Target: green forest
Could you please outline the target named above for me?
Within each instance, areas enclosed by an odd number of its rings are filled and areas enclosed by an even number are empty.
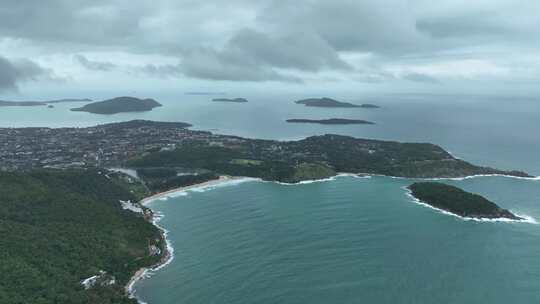
[[[89,303],[137,303],[125,295],[124,286],[137,269],[157,263],[161,257],[149,255],[149,245],[164,246],[159,230],[140,215],[123,209],[118,200],[136,200],[128,187],[117,181],[112,182],[105,172],[95,170],[41,171],[25,173],[12,173],[0,172],[0,271],[0,303],[6,304]],[[82,280],[98,274],[104,270],[110,278],[114,278],[114,284],[102,286],[98,285],[86,290],[81,284]]]
[[[509,211],[501,208],[499,206],[478,194],[470,193],[456,187],[442,183],[434,182],[417,182],[408,187],[414,197],[430,205],[464,217],[483,218],[507,218],[516,220],[521,219]]]

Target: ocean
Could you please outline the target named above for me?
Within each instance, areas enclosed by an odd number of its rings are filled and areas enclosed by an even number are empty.
[[[343,176],[327,181],[296,185],[287,185],[249,180],[191,191],[151,203],[152,209],[164,215],[159,224],[168,230],[175,256],[171,263],[135,285],[136,296],[150,304],[175,303],[512,303],[540,303],[540,225],[536,223],[481,222],[464,220],[415,203],[403,188],[414,180],[385,177],[358,178]],[[0,108],[0,127],[19,126],[84,126],[134,119],[142,119],[190,122],[196,129],[255,138],[290,140],[318,134],[333,133],[365,138],[436,143],[461,158],[473,163],[504,169],[516,169],[540,176],[540,123],[540,98],[508,96],[422,95],[400,95],[330,96],[344,101],[379,104],[381,109],[338,109],[312,108],[296,105],[292,101],[309,96],[289,96],[277,94],[238,95],[250,99],[248,104],[211,103],[213,96],[177,95],[153,96],[165,106],[150,112],[106,116],[67,111],[78,104],[59,104],[52,108]],[[515,213],[540,221],[540,181],[500,177],[479,177],[470,179],[443,181],[485,196]],[[376,125],[328,126],[305,124],[286,124],[288,118],[351,118],[374,121]]]

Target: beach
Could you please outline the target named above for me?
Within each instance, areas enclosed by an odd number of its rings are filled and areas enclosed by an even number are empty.
[[[136,271],[136,272],[127,284],[125,288],[128,295],[133,298],[137,298],[134,294],[134,285],[140,280],[144,278],[148,271],[156,271],[170,263],[174,257],[173,252],[174,250],[167,237],[168,231],[157,224],[162,217],[163,216],[152,212],[152,217],[150,220],[161,232],[162,238],[166,241],[165,251],[162,257],[158,263],[150,267],[144,267]],[[182,187],[180,187],[163,192],[157,193],[141,200],[139,203],[149,209],[148,204],[155,200],[167,197],[175,193],[192,190],[199,188],[210,187],[235,180],[240,180],[246,178],[228,176],[222,175],[217,179]]]

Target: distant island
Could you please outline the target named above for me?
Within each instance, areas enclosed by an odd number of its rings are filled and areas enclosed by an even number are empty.
[[[436,208],[441,209],[462,217],[482,219],[499,219],[524,220],[509,211],[501,208],[494,203],[479,195],[467,192],[459,188],[445,184],[436,182],[420,182],[410,185],[408,188],[413,196],[422,202]]]
[[[195,92],[186,92],[183,94],[188,95],[198,95],[202,96],[211,95],[224,95],[227,93],[223,92],[199,92],[193,91]]]
[[[133,97],[119,97],[111,99],[102,101],[89,104],[79,108],[74,108],[70,111],[79,111],[92,113],[97,114],[114,114],[128,112],[138,112],[151,111],[153,108],[163,106],[153,99],[141,99]]]
[[[243,98],[235,98],[231,99],[225,98],[215,98],[211,100],[214,102],[225,102],[242,103],[247,103],[248,101],[247,99]]]
[[[347,102],[341,102],[330,98],[324,97],[322,98],[314,98],[306,99],[295,101],[296,104],[302,104],[309,107],[317,107],[338,108],[379,108],[379,106],[372,104],[362,104],[360,105]]]
[[[0,107],[3,106],[45,106],[51,104],[70,102],[90,102],[93,100],[89,99],[58,99],[60,100],[39,101],[6,101],[0,100]]]
[[[361,104],[360,107],[365,108],[380,108],[380,106],[373,104]]]
[[[350,119],[334,118],[330,118],[332,119],[322,119],[318,120],[310,119],[291,119],[285,120],[289,123],[310,123],[314,124],[333,125],[340,125],[361,124],[375,124],[372,122],[364,120]]]

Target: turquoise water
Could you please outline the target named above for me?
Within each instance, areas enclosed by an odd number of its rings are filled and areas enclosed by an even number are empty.
[[[402,187],[410,184],[410,180],[375,177],[368,179],[341,177],[332,181],[291,186],[259,182],[249,182],[196,192],[152,204],[153,208],[166,215],[160,224],[170,231],[169,236],[175,248],[175,258],[171,264],[136,285],[137,295],[150,304],[177,303],[480,303],[540,303],[540,225],[527,223],[492,223],[465,221],[413,203]],[[237,94],[250,99],[248,104],[211,103],[212,96],[167,95],[155,96],[165,106],[150,112],[112,115],[108,116],[68,111],[79,104],[57,104],[54,109],[38,108],[0,108],[0,127],[51,126],[87,126],[103,123],[137,119],[190,122],[196,129],[249,137],[288,140],[317,134],[332,133],[379,139],[437,143],[457,156],[474,163],[505,169],[520,169],[540,176],[540,98],[508,97],[419,95],[329,96],[352,102],[380,104],[382,109],[331,109],[309,108],[293,104],[294,100],[310,96],[290,96],[261,92],[257,94]],[[540,221],[540,182],[499,177],[485,177],[447,182],[483,195],[521,215],[530,216]],[[284,120],[291,118],[330,118],[334,117],[373,120],[377,125],[331,126],[288,124]]]
[[[527,223],[497,223],[465,221],[414,203],[407,196],[403,188],[412,181],[382,177],[362,178],[340,177],[333,181],[291,186],[262,182],[248,182],[188,193],[184,196],[153,202],[151,207],[165,215],[160,224],[170,231],[169,237],[175,249],[175,257],[171,264],[136,285],[137,295],[146,302],[158,304],[173,303],[508,303],[540,303],[540,225]],[[540,218],[540,182],[498,177],[487,177],[448,182],[470,191],[480,193],[517,213]]]

